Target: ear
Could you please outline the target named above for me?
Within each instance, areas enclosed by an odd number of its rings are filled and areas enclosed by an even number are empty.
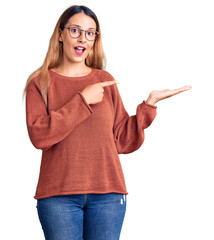
[[[63,30],[59,29],[59,41],[62,42],[62,31]]]

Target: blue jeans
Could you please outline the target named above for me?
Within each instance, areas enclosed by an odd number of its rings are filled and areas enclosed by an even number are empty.
[[[39,218],[46,240],[119,240],[123,222],[125,216],[127,196],[119,193],[109,193],[105,194],[77,194],[54,196],[37,200],[37,210]]]

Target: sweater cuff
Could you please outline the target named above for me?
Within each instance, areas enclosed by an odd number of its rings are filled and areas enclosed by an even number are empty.
[[[79,90],[78,92],[86,106],[87,106],[91,113],[93,112],[92,108],[90,106],[87,102],[83,95]]]
[[[147,103],[144,99],[143,103],[148,106],[153,108],[157,109],[157,106]]]

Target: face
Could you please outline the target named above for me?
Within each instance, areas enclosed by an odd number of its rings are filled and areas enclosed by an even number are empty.
[[[64,28],[60,35],[59,40],[63,42],[63,58],[71,62],[80,62],[85,61],[85,60],[89,53],[91,51],[95,41],[88,41],[85,35],[85,31],[77,38],[72,38],[69,33],[69,29]],[[96,30],[96,23],[92,18],[88,16],[83,13],[77,13],[72,16],[69,20],[65,26],[65,27],[69,27],[73,25],[77,25],[81,26],[79,28],[83,30],[89,30],[89,28],[92,28]],[[86,48],[82,55],[78,55],[82,52],[79,50],[74,51],[76,46],[77,47],[78,46],[82,46]]]

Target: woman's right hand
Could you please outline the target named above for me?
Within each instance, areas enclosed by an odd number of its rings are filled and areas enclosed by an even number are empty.
[[[103,97],[104,87],[112,85],[118,83],[118,81],[105,81],[107,82],[103,82],[92,84],[94,85],[89,85],[81,92],[84,97],[86,100],[88,104],[95,104],[102,101]]]

